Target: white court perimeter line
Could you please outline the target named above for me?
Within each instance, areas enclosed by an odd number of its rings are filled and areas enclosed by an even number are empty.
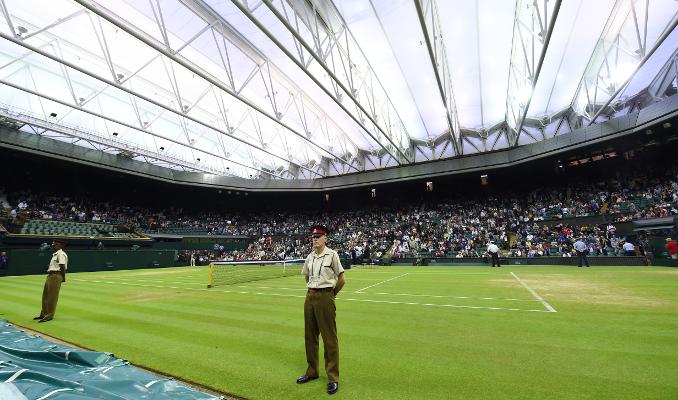
[[[410,273],[404,273],[404,274],[385,280],[358,290],[357,290],[352,293],[363,293],[364,290],[368,289],[381,284],[391,281],[404,276],[408,275]]]
[[[515,274],[512,272],[509,273],[524,287],[538,300],[544,305],[549,312],[558,312],[548,303],[538,294],[532,289],[522,280]]]

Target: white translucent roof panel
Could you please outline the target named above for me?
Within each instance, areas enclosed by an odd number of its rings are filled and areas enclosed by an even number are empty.
[[[445,116],[440,101],[430,96],[436,88],[432,68],[426,63],[428,55],[421,28],[417,23],[403,24],[403,19],[417,17],[413,2],[405,0],[394,1],[390,0],[379,1],[373,0],[374,10],[365,0],[339,0],[335,3],[346,21],[352,34],[359,42],[363,51],[382,84],[388,86],[389,97],[412,138],[426,139],[430,136],[426,132],[442,132],[446,127],[439,125],[428,128],[424,126],[423,120],[439,120]],[[419,113],[422,109],[434,114],[429,118],[422,118]],[[426,93],[427,101],[421,98],[422,91]],[[420,100],[419,107],[414,102],[415,98]],[[414,97],[410,94],[409,84],[412,89]],[[396,58],[396,53],[402,56]],[[402,73],[398,63],[403,68]],[[425,80],[418,80],[423,76]]]
[[[587,2],[583,0],[562,1],[554,31],[551,38],[537,84],[535,88],[528,113],[528,117],[538,118],[550,115],[569,107],[594,47],[602,31],[606,21],[601,15],[608,15],[614,4],[614,0],[601,0],[593,2]]]
[[[475,2],[460,0],[438,2],[440,17],[443,22],[443,35],[448,55],[448,61],[452,70],[452,79],[459,116],[462,127],[480,129],[493,125],[503,120],[505,115],[506,94],[515,2],[496,0],[482,0]]]

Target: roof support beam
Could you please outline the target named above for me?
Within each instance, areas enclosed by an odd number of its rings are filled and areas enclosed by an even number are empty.
[[[295,1],[292,13],[287,12],[284,1],[281,5],[285,12],[284,16],[270,0],[262,1],[273,14],[291,34],[298,51],[303,55],[302,48],[325,72],[329,78],[324,84],[307,67],[302,56],[296,56],[279,41],[248,8],[247,3],[242,0],[232,0],[233,4],[239,9],[330,97],[380,146],[387,152],[398,165],[412,162],[413,158],[409,151],[409,136],[386,92],[339,14],[331,3],[326,4],[321,11],[332,14],[332,28],[328,27],[328,17],[321,17],[317,8],[304,2]],[[303,37],[301,32],[302,26],[306,27],[304,33],[313,37],[316,47],[309,45]],[[351,111],[341,102],[345,96],[355,105],[355,111]],[[335,68],[339,64],[340,71],[329,67],[325,59],[329,58]],[[319,43],[327,43],[329,47],[325,55]],[[334,89],[334,93],[329,90],[328,86]],[[298,8],[303,8],[303,15]],[[342,74],[343,78],[339,78],[338,73]],[[378,119],[384,121],[379,124]]]
[[[11,119],[52,132],[60,133],[75,139],[74,144],[78,141],[83,140],[99,150],[94,143],[108,147],[132,153],[153,159],[163,161],[169,164],[184,167],[194,171],[217,175],[230,175],[224,170],[217,169],[168,154],[162,154],[137,144],[128,143],[116,138],[105,137],[98,134],[48,121],[42,119],[24,112],[19,113],[12,110],[0,107],[0,116]]]
[[[308,126],[307,119],[315,118],[318,122],[318,127],[322,132],[334,132],[334,141],[346,152],[348,147],[352,147],[354,152],[359,151],[358,147],[344,130],[317,104],[290,78],[272,62],[245,37],[236,30],[229,22],[202,0],[179,0],[183,5],[205,21],[213,21],[210,25],[216,42],[218,37],[222,41],[224,52],[219,45],[217,48],[223,68],[229,78],[231,88],[235,89],[233,82],[233,75],[231,69],[231,61],[226,44],[226,40],[235,45],[248,58],[258,65],[264,66],[266,75],[275,79],[264,79],[266,88],[275,86],[284,88],[292,94],[293,102],[306,136],[310,136],[313,130]],[[286,113],[282,112],[281,120],[285,121]],[[358,172],[351,164],[346,165]],[[342,161],[340,156],[334,161]],[[259,74],[264,73],[260,67]]]
[[[451,72],[448,61],[447,53],[442,35],[436,0],[414,0],[420,23],[423,31],[430,58],[438,86],[441,99],[445,105],[446,117],[450,138],[453,144],[456,156],[463,154],[463,147],[461,141],[461,133],[452,83]]]
[[[110,86],[116,88],[148,102],[156,106],[171,112],[177,115],[181,118],[186,118],[196,123],[220,133],[249,146],[255,148],[272,156],[283,160],[288,163],[295,164],[286,158],[278,155],[242,139],[234,135],[232,135],[212,125],[184,113],[178,111],[168,106],[148,97],[138,93],[118,83],[97,75],[80,67],[60,58],[12,37],[4,33],[0,32],[0,37],[33,51],[35,53],[55,61],[61,65],[68,67],[89,76]],[[314,174],[322,176],[319,172],[311,171]],[[306,167],[297,164],[301,169]],[[139,129],[137,126],[133,129]]]
[[[647,42],[647,25],[645,21],[650,11],[651,3],[646,0],[617,0],[593,51],[571,104],[576,113],[587,120],[589,125],[595,122],[598,117],[604,112],[609,111],[608,107],[625,88],[638,70],[675,28],[678,21],[678,12],[674,13],[667,26],[649,50]]]
[[[134,130],[141,131],[158,138],[181,146],[193,148],[195,150],[222,160],[231,163],[266,174],[270,173],[252,166],[232,160],[218,154],[200,149],[196,149],[191,146],[171,138],[149,131],[139,128],[124,122],[84,108],[76,108],[80,111],[91,115],[126,127]],[[77,107],[72,105],[51,96],[26,88],[22,87],[10,82],[4,80],[0,80],[0,84],[2,84],[51,101],[69,107]],[[44,130],[43,133],[49,130],[57,131],[64,134],[69,134],[63,131],[63,124],[53,123],[46,127],[40,124],[26,122],[18,118],[12,118],[32,127],[39,127]],[[163,159],[162,155],[155,151],[152,155],[148,155],[156,159]],[[112,146],[118,148],[122,148],[118,146]]]
[[[523,125],[542,66],[561,4],[561,0],[555,0],[553,7],[549,14],[549,0],[517,0],[513,33],[513,38],[507,90],[506,118],[509,146],[517,146],[522,130]]]
[[[622,92],[633,78],[637,72],[652,55],[663,42],[668,37],[678,24],[678,18],[674,17],[673,21],[665,31],[662,34],[654,45],[639,62],[631,74],[623,83],[619,84],[616,90],[611,94],[609,98],[597,112],[593,115],[589,121],[589,125],[593,124],[598,116],[609,106],[612,101],[616,99],[618,95]]]
[[[678,77],[678,47],[660,70],[657,75],[650,84],[648,88],[648,91],[653,98],[661,99],[671,85]]]
[[[304,140],[307,143],[315,147],[318,152],[335,159],[334,155],[311,141],[304,135],[288,125],[284,123],[276,116],[270,114],[248,99],[233,90],[226,85],[215,78],[207,74],[199,68],[183,58],[178,56],[175,51],[169,49],[163,44],[159,43],[126,21],[105,10],[102,6],[90,0],[75,0],[75,2],[132,36],[169,59],[185,68],[216,87],[232,96],[260,114],[275,122]],[[239,138],[234,135],[232,137],[252,147],[290,163],[297,164],[290,160]],[[191,119],[204,126],[208,125],[183,113],[180,113],[185,117]],[[323,175],[314,170],[309,170],[313,175],[321,176]],[[309,169],[301,165],[296,164],[303,169]],[[213,126],[212,129],[221,131]]]

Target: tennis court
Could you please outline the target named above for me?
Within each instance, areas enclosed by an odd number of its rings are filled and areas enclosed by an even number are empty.
[[[510,267],[494,269],[483,267],[409,267],[355,268],[347,271],[347,284],[336,300],[341,360],[341,390],[335,397],[347,399],[581,399],[672,399],[678,397],[678,270],[647,267]],[[305,369],[302,304],[306,295],[301,275],[206,288],[208,270],[204,267],[68,274],[56,320],[44,325],[30,321],[38,309],[44,276],[0,277],[3,306],[0,317],[90,349],[108,351],[137,364],[224,392],[252,399],[308,399],[326,396],[324,378],[302,386],[293,382]]]

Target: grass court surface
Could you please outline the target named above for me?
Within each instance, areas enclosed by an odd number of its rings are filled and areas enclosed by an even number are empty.
[[[347,284],[337,298],[337,319],[340,343],[340,390],[333,399],[678,399],[678,269],[651,267],[532,267],[506,266],[501,268],[477,267],[387,267],[371,269],[355,268],[346,272]],[[301,275],[206,289],[207,267],[196,267],[69,274],[62,290],[55,321],[40,325],[30,319],[38,314],[44,276],[0,277],[0,318],[90,349],[110,352],[135,364],[250,399],[325,399],[326,377],[299,386],[294,379],[305,371],[303,328],[304,283]]]

